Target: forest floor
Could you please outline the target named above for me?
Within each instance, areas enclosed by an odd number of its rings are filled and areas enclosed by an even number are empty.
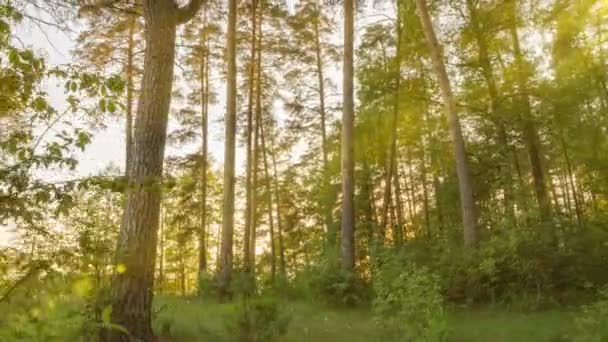
[[[488,307],[475,309],[451,309],[448,316],[449,336],[448,341],[461,342],[519,342],[568,341],[574,327],[574,311],[565,309],[530,312],[520,310]],[[350,342],[391,341],[374,322],[369,308],[347,309],[334,309],[303,302],[288,302],[281,308],[290,313],[291,321],[285,341],[303,342],[307,341]],[[156,300],[156,307],[159,311],[154,325],[157,331],[170,329],[171,340],[175,342],[218,341],[234,341],[229,336],[226,322],[235,316],[236,303],[221,304],[210,300],[163,297]]]

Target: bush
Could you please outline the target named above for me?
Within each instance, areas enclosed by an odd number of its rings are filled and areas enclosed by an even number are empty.
[[[393,256],[389,256],[377,267],[374,282],[375,297],[373,301],[374,318],[379,325],[385,329],[388,334],[399,336],[408,341],[442,341],[446,339],[447,333],[447,325],[443,299],[441,292],[439,277],[431,272],[428,268],[400,262],[401,258]]]
[[[331,306],[354,306],[360,303],[365,302],[369,299],[369,287],[355,274],[341,270],[338,262],[335,257],[331,257],[308,269],[297,277],[296,281],[302,281],[306,283],[310,293],[314,299]]]
[[[238,306],[235,318],[229,321],[227,328],[229,334],[238,336],[238,341],[257,342],[266,342],[279,341],[287,332],[291,317],[280,309],[280,303],[276,299],[268,297],[264,298],[250,298],[244,297],[241,304]]]
[[[594,303],[589,305],[583,306],[581,314],[576,319],[576,336],[573,336],[573,340],[577,342],[601,342],[608,341],[608,286],[603,288],[599,293],[599,299]]]

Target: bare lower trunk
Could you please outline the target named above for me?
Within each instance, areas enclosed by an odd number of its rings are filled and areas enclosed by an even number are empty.
[[[236,0],[229,0],[228,5],[228,11],[227,48],[226,56],[227,66],[227,105],[225,121],[225,148],[223,205],[222,228],[222,232],[220,256],[218,275],[218,285],[220,294],[225,295],[229,294],[233,263],[234,208],[235,202],[235,162],[236,140],[236,35],[237,4]]]
[[[126,145],[125,175],[128,176],[128,171],[132,160],[133,138],[133,109],[134,75],[133,68],[134,70],[135,38],[135,22],[136,18],[134,16],[130,16],[128,20],[128,47],[127,47],[126,86],[127,95],[126,102],[126,123],[125,127]]]
[[[281,275],[284,280],[287,276],[286,271],[286,265],[284,249],[281,212],[280,208],[281,198],[279,189],[279,185],[277,167],[276,159],[274,149],[275,149],[273,136],[270,134],[270,146],[273,169],[274,189],[276,201],[276,207],[277,229],[278,238],[279,260],[279,267]]]
[[[354,73],[353,66],[353,45],[354,23],[354,7],[353,0],[344,0],[344,43],[343,98],[342,157],[342,211],[341,234],[341,245],[342,269],[347,272],[353,272],[355,265],[355,254],[354,235],[355,231],[354,210],[354,120],[353,77]]]
[[[154,273],[161,194],[162,173],[167,125],[171,94],[175,48],[176,25],[174,16],[166,12],[168,3],[151,4],[146,10],[146,46],[143,77],[140,97],[137,109],[133,157],[129,169],[129,183],[123,220],[117,248],[116,264],[118,270],[112,282],[112,322],[120,325],[127,329],[131,336],[146,341],[151,341],[153,337],[151,322]],[[110,331],[108,335],[110,341],[126,341],[131,339],[119,332]]]
[[[416,0],[416,4],[419,14],[436,75],[440,88],[444,102],[445,109],[448,119],[448,123],[454,151],[458,180],[461,205],[462,219],[464,231],[464,243],[466,247],[474,247],[477,243],[477,211],[473,195],[472,182],[468,162],[464,140],[462,133],[457,110],[449,78],[446,70],[440,45],[437,40],[431,19],[427,7],[425,0]]]

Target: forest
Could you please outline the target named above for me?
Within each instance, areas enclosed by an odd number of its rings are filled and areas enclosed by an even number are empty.
[[[98,341],[102,342],[279,341],[545,341],[608,342],[608,31],[608,0],[0,0],[0,341]]]

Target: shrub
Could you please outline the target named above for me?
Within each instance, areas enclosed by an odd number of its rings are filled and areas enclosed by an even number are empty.
[[[268,297],[260,298],[250,298],[244,297],[241,303],[237,308],[236,316],[228,322],[227,329],[230,335],[236,335],[239,341],[254,342],[266,342],[279,341],[287,332],[291,317],[280,309],[280,303],[276,299]]]
[[[583,307],[580,314],[576,319],[576,336],[573,336],[573,340],[577,342],[599,342],[608,341],[608,285],[599,292],[599,299],[592,304],[584,306]]]
[[[396,335],[408,341],[444,341],[447,335],[447,327],[445,309],[438,276],[432,273],[428,268],[400,262],[401,258],[393,257],[386,257],[384,262],[377,266],[374,283],[375,297],[373,301],[374,318],[379,325],[385,329],[387,333]]]

